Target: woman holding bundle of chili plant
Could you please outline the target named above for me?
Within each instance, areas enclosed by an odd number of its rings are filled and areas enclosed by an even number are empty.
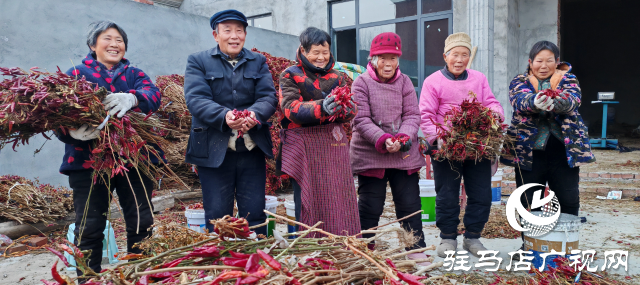
[[[457,247],[457,241],[460,209],[459,202],[460,180],[464,178],[465,191],[468,197],[464,220],[465,231],[463,242],[463,249],[478,257],[478,251],[486,250],[479,239],[484,226],[488,220],[491,208],[491,187],[492,163],[489,159],[456,161],[448,159],[436,160],[432,158],[436,193],[436,225],[440,230],[441,242],[437,250],[438,256],[446,257],[445,251],[455,251]],[[491,91],[486,76],[480,72],[467,68],[470,59],[471,41],[469,36],[465,33],[455,33],[446,38],[443,56],[446,64],[442,70],[435,72],[425,79],[423,86],[419,105],[421,113],[421,128],[428,142],[433,145],[437,141],[440,146],[440,141],[436,139],[437,135],[437,124],[443,124],[445,114],[453,108],[459,108],[465,99],[469,99],[469,92],[475,93],[479,102],[499,116],[503,116],[503,109]]]
[[[557,197],[560,204],[560,212],[578,216],[580,203],[579,194],[579,166],[596,161],[591,151],[587,129],[578,111],[581,101],[581,90],[576,76],[571,73],[571,64],[559,60],[559,47],[548,41],[541,41],[534,44],[529,54],[529,64],[525,73],[515,76],[510,85],[509,99],[513,108],[512,122],[507,134],[516,139],[515,146],[512,156],[500,159],[504,164],[516,167],[516,183],[518,187],[530,183],[547,184]],[[535,187],[528,190],[521,198],[523,205],[531,206],[534,191],[541,189]]]
[[[399,59],[402,54],[402,44],[400,36],[389,31],[376,36],[371,43],[367,72],[358,77],[353,83],[352,88],[359,110],[353,122],[353,136],[350,148],[351,165],[354,173],[358,174],[358,205],[362,230],[377,227],[383,211],[386,195],[387,183],[390,184],[398,219],[420,210],[419,169],[426,165],[418,149],[418,133],[420,122],[420,115],[417,96],[413,85],[409,77],[401,72],[399,66]],[[403,228],[414,234],[418,243],[408,250],[426,246],[422,229],[422,222],[419,214],[400,222]],[[427,259],[425,253],[413,253],[407,257],[411,259]],[[369,234],[362,237],[368,238],[374,235]]]
[[[73,190],[74,206],[76,214],[75,229],[75,242],[81,250],[91,250],[88,266],[96,272],[101,272],[102,251],[104,235],[111,199],[111,191],[116,190],[126,223],[127,239],[127,252],[132,253],[140,253],[139,249],[132,246],[150,234],[149,227],[153,224],[152,209],[150,202],[152,191],[156,183],[133,167],[111,179],[104,177],[94,178],[90,156],[94,146],[94,142],[99,136],[101,131],[94,126],[85,124],[75,130],[56,133],[57,137],[66,144],[64,157],[60,172],[69,176],[69,184]],[[87,45],[91,50],[82,63],[68,70],[67,74],[79,77],[84,77],[89,81],[107,89],[111,94],[107,95],[103,103],[110,116],[121,118],[130,110],[145,113],[155,112],[159,107],[161,100],[160,92],[143,71],[130,65],[129,61],[124,57],[128,44],[127,34],[121,27],[111,21],[101,21],[91,24],[87,37]],[[156,147],[157,153],[147,155],[152,163],[159,163],[158,157],[164,157],[162,151]],[[79,276],[83,273],[78,271]]]
[[[319,227],[332,234],[351,235],[361,232],[357,208],[355,186],[349,161],[349,142],[341,123],[351,121],[357,112],[355,102],[349,101],[343,107],[341,99],[348,99],[351,91],[342,89],[347,83],[347,75],[333,69],[334,59],[330,51],[331,39],[327,33],[319,29],[311,27],[302,32],[300,39],[301,45],[297,54],[298,64],[287,69],[281,74],[279,95],[280,105],[285,116],[282,122],[282,132],[281,170],[292,178],[296,211],[296,219],[306,224],[314,224],[319,221],[325,222]],[[331,92],[340,89],[338,96]]]

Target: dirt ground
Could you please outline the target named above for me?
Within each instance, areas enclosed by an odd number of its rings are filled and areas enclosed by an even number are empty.
[[[596,195],[584,194],[581,198],[581,209],[580,216],[587,217],[587,222],[583,224],[580,234],[580,249],[595,249],[601,258],[604,250],[629,250],[628,267],[628,273],[622,267],[617,270],[608,270],[609,276],[629,284],[640,284],[640,236],[640,202],[636,202],[630,199],[618,200],[603,200],[595,199]],[[57,259],[54,255],[47,253],[41,253],[8,258],[0,258],[0,284],[41,284],[40,279],[49,279],[51,275],[50,271],[51,267]],[[521,244],[521,238],[480,238],[488,249],[499,250],[498,256],[504,258],[500,268],[505,268],[510,259],[508,253],[517,250]],[[477,272],[448,271],[440,269],[432,272],[432,276],[439,275],[447,275],[463,283],[472,284],[488,284],[496,279],[493,275]],[[396,219],[394,206],[389,192],[382,217],[379,223],[387,223]],[[439,232],[435,226],[423,226],[427,246],[438,245],[440,240],[438,236]],[[155,217],[159,220],[181,220],[181,205]],[[113,221],[119,247],[125,248],[123,223],[118,220]],[[394,234],[388,234],[379,241],[377,246],[384,247],[394,246],[398,244],[398,237]],[[520,277],[525,278],[528,274],[521,272],[507,272],[503,270],[497,273],[504,277]],[[499,227],[506,222],[498,215],[492,215],[489,223],[495,227]],[[289,199],[293,198],[291,193],[279,193],[279,200]],[[501,213],[505,205],[494,205],[492,209],[493,213]],[[286,232],[286,224],[277,224],[277,231]],[[474,264],[479,262],[478,258],[469,255],[469,264]],[[426,254],[435,256],[435,262],[445,260],[436,256],[434,251],[428,251]],[[458,250],[462,250],[462,237],[458,237],[459,245]],[[58,270],[64,270],[62,264],[58,264]],[[598,259],[595,263],[601,265],[602,259]],[[399,227],[396,223],[386,227]],[[279,207],[279,212],[284,211],[283,207]],[[72,272],[65,273],[73,276]]]
[[[602,149],[595,149],[591,149],[596,157],[596,162],[580,166],[581,172],[622,172],[620,173],[631,172],[636,173],[640,172],[640,150],[628,152],[619,152],[618,150]],[[618,141],[624,146],[627,147],[640,148],[640,138],[622,138]]]

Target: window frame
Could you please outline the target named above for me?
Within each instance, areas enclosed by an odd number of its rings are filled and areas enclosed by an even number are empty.
[[[332,52],[337,56],[336,32],[341,31],[355,29],[356,33],[356,48],[359,49],[360,45],[360,29],[365,28],[411,21],[416,21],[418,36],[418,84],[416,91],[419,95],[423,82],[426,77],[424,69],[424,22],[444,19],[448,19],[448,33],[453,34],[453,0],[450,10],[441,11],[425,14],[421,14],[422,10],[422,0],[416,1],[418,15],[380,21],[372,22],[364,24],[360,24],[359,13],[360,4],[361,0],[337,0],[335,1],[328,1],[327,9],[328,21],[327,23],[333,44],[331,48]],[[355,25],[336,28],[332,28],[332,12],[331,14],[332,5],[338,3],[349,2],[355,1]],[[360,61],[360,57],[357,57],[357,65],[365,66],[366,63]]]
[[[273,20],[273,18],[272,13],[263,13],[265,14],[260,14],[248,17],[247,16],[247,21],[249,25],[250,26],[255,27],[254,24],[254,20],[257,19],[269,17],[272,17]]]

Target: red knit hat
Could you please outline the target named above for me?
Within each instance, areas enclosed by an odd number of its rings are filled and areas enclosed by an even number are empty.
[[[400,36],[392,32],[386,32],[378,35],[374,38],[372,42],[369,56],[373,56],[388,53],[395,54],[401,57],[402,53],[402,45]]]

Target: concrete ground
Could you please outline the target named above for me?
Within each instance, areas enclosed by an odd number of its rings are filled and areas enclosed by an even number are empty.
[[[580,233],[580,249],[595,249],[601,258],[595,261],[596,265],[601,265],[603,260],[602,255],[605,250],[629,250],[628,273],[621,268],[616,270],[612,269],[606,270],[611,274],[619,275],[617,279],[632,284],[640,284],[640,259],[640,224],[638,220],[640,216],[640,202],[636,202],[630,199],[616,201],[595,199],[596,194],[587,194],[583,193],[581,199],[582,203],[580,216],[585,216],[587,220]],[[57,259],[53,254],[30,254],[19,257],[0,259],[0,284],[43,284],[39,280],[43,278],[47,279],[51,277],[50,268]],[[498,256],[504,258],[500,267],[502,274],[509,261],[508,252],[517,250],[521,244],[521,239],[489,239],[481,238],[482,241],[488,249],[496,250],[500,252]],[[395,220],[395,212],[390,193],[388,193],[385,208],[380,224]],[[435,226],[424,226],[424,231],[427,245],[438,245],[440,240],[438,236],[439,232]],[[398,244],[398,240],[395,234],[388,234],[380,245],[394,246]],[[429,251],[425,253],[436,257],[434,262],[445,261],[436,255],[435,251]],[[432,275],[440,275],[451,272],[441,269],[432,272]],[[469,265],[478,263],[478,258],[469,255]],[[292,195],[290,193],[277,195],[282,199],[293,199]],[[286,225],[279,224],[277,229],[282,232],[286,231]],[[458,250],[462,250],[462,237],[458,238],[459,243]],[[632,276],[632,280],[623,279],[626,276]],[[398,223],[386,227],[398,227]],[[57,268],[62,269],[63,265],[59,263]],[[473,268],[466,273],[474,272]],[[64,271],[70,275],[74,273]],[[504,207],[503,205],[493,207]],[[460,271],[453,273],[464,273]]]

